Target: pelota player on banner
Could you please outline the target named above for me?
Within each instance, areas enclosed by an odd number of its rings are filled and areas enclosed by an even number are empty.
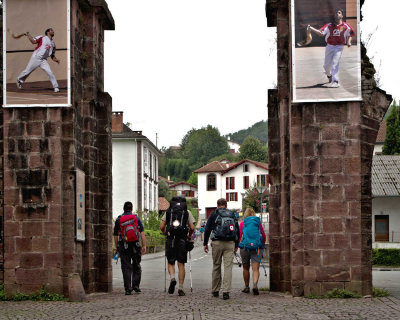
[[[307,27],[307,42],[298,45],[307,45],[312,41],[311,32],[313,32],[320,36],[325,36],[325,40],[327,44],[325,51],[325,59],[323,67],[330,83],[331,83],[330,87],[335,88],[340,87],[339,78],[339,67],[342,54],[345,45],[351,48],[351,42],[354,35],[354,30],[350,25],[343,21],[344,13],[343,9],[337,8],[334,12],[334,22],[325,24],[322,28],[316,29],[309,25]]]
[[[12,37],[16,39],[24,35],[28,37],[29,41],[33,44],[37,45],[27,66],[20,74],[17,79],[17,86],[20,90],[22,88],[22,84],[31,73],[39,67],[46,72],[51,82],[55,93],[59,92],[58,83],[46,59],[49,57],[56,63],[60,63],[60,60],[57,59],[55,55],[56,47],[53,39],[55,32],[54,34],[54,29],[50,28],[45,31],[45,36],[40,36],[33,38],[28,31],[24,34],[16,36],[14,35]]]

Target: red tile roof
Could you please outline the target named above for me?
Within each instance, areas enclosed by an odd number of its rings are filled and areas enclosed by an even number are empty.
[[[247,159],[244,159],[239,162],[235,163],[222,163],[218,161],[214,161],[194,171],[196,173],[218,172],[220,172],[224,174],[229,171],[246,162],[252,163],[253,164],[258,167],[268,170],[268,164]]]
[[[380,125],[380,127],[377,136],[376,143],[378,143],[383,144],[386,136],[386,129],[387,127],[386,120],[383,120]]]
[[[158,200],[158,207],[159,211],[165,211],[170,207],[170,203],[168,202],[166,198],[162,197],[159,197]]]
[[[197,189],[198,187],[195,185],[188,183],[184,181],[180,181],[182,182],[179,182],[175,184],[170,185],[169,188],[172,188],[176,186],[180,185],[184,184],[182,185],[187,185]]]
[[[209,163],[202,167],[194,171],[194,173],[198,173],[215,172],[221,172],[227,169],[227,167],[228,169],[230,164],[226,163],[222,163],[219,161],[214,161],[210,163]]]

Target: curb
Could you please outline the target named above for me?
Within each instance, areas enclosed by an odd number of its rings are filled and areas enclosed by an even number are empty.
[[[375,271],[400,271],[400,268],[396,267],[373,267],[372,270]]]

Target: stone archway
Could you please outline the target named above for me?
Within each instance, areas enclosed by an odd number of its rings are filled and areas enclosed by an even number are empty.
[[[270,197],[270,257],[271,291],[289,291],[294,296],[314,294],[319,295],[335,288],[347,289],[365,295],[372,294],[371,179],[371,172],[373,149],[380,123],[392,99],[391,97],[377,87],[373,76],[375,71],[366,54],[365,48],[362,49],[362,102],[314,103],[292,104],[291,99],[291,71],[290,1],[267,0],[266,10],[269,27],[277,26],[278,44],[278,89],[269,91],[268,115],[269,123],[269,164],[272,187]]]

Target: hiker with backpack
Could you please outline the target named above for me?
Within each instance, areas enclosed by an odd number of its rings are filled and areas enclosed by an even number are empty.
[[[238,250],[239,230],[238,223],[234,212],[227,209],[227,201],[222,198],[217,201],[217,209],[212,212],[205,227],[204,238],[204,251],[208,254],[208,241],[211,234],[212,259],[213,257],[212,284],[212,293],[213,297],[219,297],[219,292],[222,287],[223,299],[225,300],[229,299],[229,295],[232,283],[232,272],[234,253]],[[224,274],[221,288],[221,270],[222,260],[224,264]]]
[[[239,224],[240,236],[240,240],[239,244],[241,257],[243,266],[243,277],[245,284],[245,288],[241,291],[245,293],[250,293],[249,283],[250,279],[250,265],[251,263],[252,271],[253,288],[252,290],[254,295],[259,295],[258,285],[259,275],[259,269],[262,257],[263,257],[262,253],[264,248],[266,237],[260,218],[255,215],[255,211],[251,208],[247,207],[244,214],[244,220]]]
[[[179,196],[174,196],[171,201],[170,206],[162,218],[160,229],[166,236],[165,252],[168,263],[168,272],[170,276],[170,284],[168,290],[168,294],[173,294],[177,283],[175,276],[175,262],[178,261],[178,279],[179,281],[178,296],[185,296],[185,292],[183,287],[185,276],[185,264],[187,261],[187,252],[193,249],[193,242],[191,241],[191,237],[195,229],[194,225],[195,220],[191,212],[187,210],[186,198]]]
[[[137,293],[141,292],[140,288],[141,274],[141,255],[146,253],[146,242],[143,225],[140,219],[137,215],[132,213],[133,207],[132,203],[128,201],[123,206],[124,213],[117,217],[114,228],[114,239],[115,247],[119,254],[121,261],[121,268],[123,276],[125,292],[125,295],[131,295],[133,290]],[[141,239],[142,247],[140,241]]]

